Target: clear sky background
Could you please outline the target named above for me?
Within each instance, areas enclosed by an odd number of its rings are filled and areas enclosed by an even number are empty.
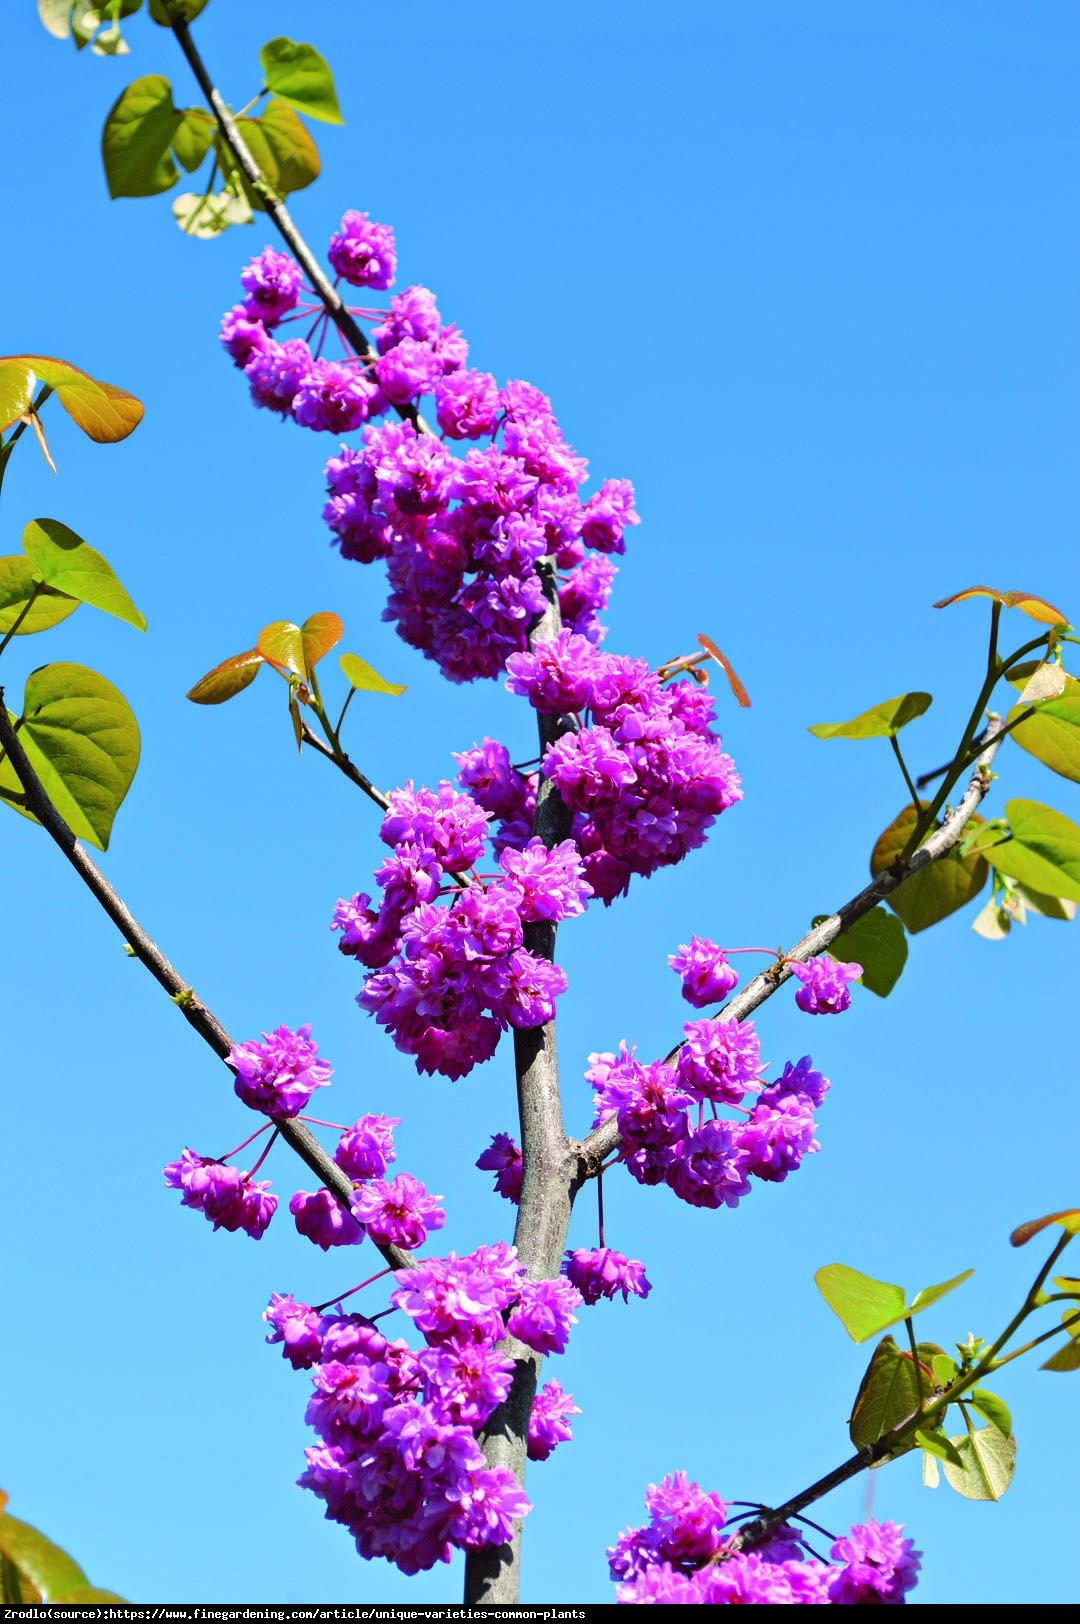
[[[864,884],[870,847],[905,799],[886,744],[819,743],[805,729],[914,687],[934,692],[935,708],[904,737],[917,770],[945,761],[979,686],[988,611],[980,604],[933,612],[932,601],[977,581],[1041,593],[1079,619],[1077,431],[1077,9],[1067,3],[727,3],[366,6],[213,0],[196,30],[212,72],[235,106],[258,89],[257,47],[278,32],[313,41],[334,65],[347,126],[317,128],[324,176],[291,206],[320,251],[346,207],[395,224],[402,283],[425,282],[469,338],[476,366],[541,385],[595,475],[633,478],[643,519],[615,588],[608,646],[660,662],[709,632],[731,656],[755,702],[742,713],[721,693],[722,730],[743,774],[747,799],[721,821],[705,851],[561,933],[568,976],[560,1039],[570,1129],[588,1126],[585,1055],[629,1038],[648,1056],[668,1049],[687,1015],[665,957],[695,930],[724,942],[788,943]],[[6,479],[1,552],[14,552],[29,517],[62,518],[108,555],[151,624],[146,636],[88,609],[4,655],[9,693],[43,660],[76,659],[116,681],[141,719],[145,756],[103,866],[138,916],[237,1039],[308,1019],[338,1074],[325,1112],[400,1114],[399,1163],[447,1197],[446,1246],[463,1250],[506,1233],[510,1212],[471,1165],[493,1131],[512,1127],[510,1049],[460,1084],[420,1078],[352,1002],[358,977],[326,929],[334,900],[366,885],[380,853],[375,809],[313,756],[296,757],[280,686],[266,676],[234,705],[208,712],[184,701],[192,681],[274,619],[338,609],[350,647],[410,688],[403,700],[356,701],[347,742],[376,782],[435,781],[486,731],[532,754],[529,713],[491,684],[455,690],[380,623],[383,572],[342,563],[321,527],[322,465],[335,443],[253,411],[215,336],[245,260],[272,239],[260,224],[208,245],[183,239],[164,199],[109,203],[97,151],[104,113],[131,77],[163,71],[185,103],[196,89],[168,33],[134,18],[129,58],[99,61],[49,39],[26,0],[5,15],[5,350],[56,353],[144,399],[145,424],[121,447],[91,447],[52,406],[47,418],[59,479],[24,444]],[[182,1210],[159,1173],[186,1143],[219,1154],[249,1131],[229,1078],[135,962],[43,834],[6,814],[1,822],[4,1288],[2,1481],[13,1510],[70,1547],[96,1581],[138,1601],[436,1601],[460,1596],[460,1564],[407,1582],[386,1565],[359,1566],[348,1536],[299,1490],[307,1381],[263,1344],[260,1312],[274,1289],[317,1302],[361,1279],[365,1261],[301,1242],[284,1212],[257,1246]],[[834,1259],[916,1288],[975,1265],[976,1279],[919,1323],[939,1343],[996,1331],[1019,1302],[1042,1249],[1009,1250],[1014,1223],[1076,1202],[1076,928],[1037,920],[997,946],[970,933],[971,908],[921,937],[890,1000],[859,993],[844,1020],[809,1021],[783,992],[759,1019],[764,1053],[779,1063],[809,1050],[834,1083],[821,1117],[821,1153],[782,1187],[761,1186],[736,1212],[708,1213],[610,1177],[608,1242],[647,1262],[652,1298],[586,1310],[556,1374],[581,1404],[576,1442],[530,1473],[525,1600],[610,1600],[603,1547],[642,1516],[645,1485],[680,1467],[725,1497],[779,1502],[847,1456],[846,1421],[865,1360],[815,1293],[813,1270]],[[1075,1382],[1016,1363],[999,1381],[1021,1439],[1015,1485],[996,1508],[924,1490],[912,1458],[872,1476],[875,1513],[904,1522],[926,1555],[919,1602],[1073,1601]],[[988,811],[1025,794],[1080,818],[1080,793],[1009,745]],[[816,1509],[837,1530],[864,1511],[865,1477]],[[282,1147],[267,1168],[284,1206],[302,1171]],[[574,1244],[594,1241],[589,1198],[574,1217]]]

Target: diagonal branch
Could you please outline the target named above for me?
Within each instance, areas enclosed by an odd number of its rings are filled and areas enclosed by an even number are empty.
[[[906,863],[898,860],[824,922],[809,932],[785,955],[786,959],[802,962],[826,950],[835,939],[899,887],[906,879],[953,850],[969,821],[990,788],[991,777],[990,766],[1006,730],[1000,717],[992,715],[978,743],[981,751],[965,792],[953,811]],[[778,990],[792,975],[786,963],[781,963],[758,975],[719,1012],[735,1022],[746,1018]],[[619,1147],[618,1121],[613,1115],[598,1126],[577,1146],[579,1183],[596,1175],[603,1161]],[[665,1058],[670,1064],[684,1044],[680,1041]]]
[[[25,791],[25,808],[33,813],[119,931],[135,956],[166,991],[189,1024],[220,1059],[226,1060],[234,1042],[215,1015],[193,992],[106,879],[51,802],[26,755],[9,718],[0,687],[0,743]],[[306,1126],[295,1119],[273,1119],[281,1136],[347,1212],[354,1192],[352,1183]],[[393,1245],[374,1243],[392,1268],[411,1268],[414,1260],[408,1251]]]

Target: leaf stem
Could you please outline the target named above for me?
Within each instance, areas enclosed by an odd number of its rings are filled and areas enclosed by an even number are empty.
[[[2,489],[3,481],[12,451],[28,425],[28,421],[33,419],[53,392],[53,387],[43,383],[29,410],[17,424],[7,441],[0,447],[0,489]]]
[[[36,581],[31,593],[25,604],[6,634],[0,642],[0,656],[4,652],[13,637],[17,634],[22,623],[28,614],[44,585],[44,582]]]
[[[917,816],[921,810],[921,801],[906,764],[897,738],[895,734],[890,734],[889,741],[906,784]]]

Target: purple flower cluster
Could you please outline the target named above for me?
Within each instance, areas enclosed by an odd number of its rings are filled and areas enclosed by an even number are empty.
[[[268,247],[240,273],[246,297],[224,317],[220,335],[226,351],[247,377],[254,403],[317,431],[346,434],[435,388],[464,365],[468,349],[455,326],[443,326],[429,290],[417,286],[393,297],[387,317],[375,333],[377,356],[374,360],[354,355],[333,363],[313,353],[306,339],[277,340],[270,329],[321,309],[317,303],[302,304],[303,282],[301,267],[287,255]],[[329,259],[338,275],[353,286],[386,289],[392,284],[397,266],[392,228],[372,221],[367,215],[349,210],[330,242]]]
[[[682,997],[697,1009],[726,999],[738,983],[738,975],[721,948],[710,940],[693,935],[689,944],[681,944],[677,954],[669,956],[668,963],[679,975],[682,981]]]
[[[602,1298],[613,1299],[620,1292],[627,1303],[631,1294],[644,1298],[650,1294],[651,1286],[645,1275],[643,1263],[629,1258],[602,1245],[596,1249],[580,1249],[566,1252],[561,1270],[580,1293],[586,1304],[594,1304]]]
[[[515,1204],[520,1200],[523,1172],[523,1164],[521,1150],[511,1136],[504,1133],[498,1133],[492,1136],[492,1143],[476,1161],[475,1166],[482,1171],[492,1171],[496,1174],[494,1185],[496,1193]]]
[[[801,984],[795,995],[796,1006],[808,1014],[829,1014],[842,1012],[850,1008],[851,998],[849,984],[862,976],[863,968],[860,964],[840,962],[827,955],[820,955],[804,962],[788,961],[788,967]]]
[[[295,1031],[283,1026],[263,1035],[263,1041],[251,1040],[233,1046],[225,1060],[236,1074],[234,1087],[237,1095],[249,1107],[275,1118],[293,1118],[305,1108],[316,1089],[329,1085],[333,1070],[327,1061],[317,1059],[317,1046],[312,1040],[310,1023]]]
[[[321,1440],[306,1451],[308,1466],[298,1482],[326,1502],[326,1515],[348,1527],[362,1557],[384,1556],[409,1574],[449,1560],[454,1549],[472,1550],[506,1542],[531,1505],[507,1468],[487,1468],[476,1434],[509,1391],[514,1365],[512,1355],[499,1347],[507,1331],[543,1352],[562,1349],[580,1297],[565,1281],[528,1282],[513,1248],[499,1242],[461,1258],[452,1254],[397,1273],[392,1302],[413,1320],[426,1345],[416,1352],[403,1340],[390,1341],[361,1315],[321,1314],[288,1296],[275,1294],[263,1317],[271,1328],[268,1336],[294,1368],[312,1371],[313,1393],[306,1416]],[[539,1461],[570,1436],[569,1416],[580,1412],[558,1383],[550,1381],[538,1396],[530,1429],[529,1456]]]
[[[807,1557],[796,1531],[784,1524],[762,1548],[742,1554],[732,1538],[723,1537],[727,1508],[715,1494],[707,1494],[680,1472],[647,1489],[648,1525],[625,1532],[608,1552],[611,1576],[617,1581],[616,1598],[621,1604],[760,1605],[825,1604],[898,1604],[916,1583],[920,1562],[911,1540],[902,1538],[902,1527],[891,1523],[858,1525],[831,1546],[832,1564]]]
[[[325,1187],[313,1193],[297,1192],[289,1203],[298,1232],[325,1250],[338,1246],[360,1244],[366,1232],[376,1244],[394,1244],[412,1249],[424,1243],[428,1234],[442,1227],[446,1219],[439,1196],[431,1196],[420,1180],[405,1172],[388,1182],[383,1176],[396,1157],[392,1131],[401,1119],[366,1114],[342,1134],[333,1158],[357,1186],[349,1214]]]
[[[418,300],[427,290],[412,289],[398,299],[413,298],[407,317],[394,300],[389,322],[374,335],[381,351],[387,335],[397,340],[374,367],[378,388],[391,401],[414,400],[433,390],[442,440],[406,422],[366,427],[360,449],[346,447],[327,463],[328,501],[322,513],[345,557],[363,563],[386,560],[391,595],[384,613],[405,641],[435,661],[447,678],[458,683],[501,674],[508,656],[527,649],[527,631],[546,606],[535,565],[550,556],[559,572],[560,603],[565,623],[595,645],[603,634],[597,615],[607,604],[615,569],[606,554],[622,551],[624,529],[638,522],[628,481],[607,481],[584,505],[578,496],[586,466],[565,442],[546,396],[525,382],[512,382],[500,390],[488,373],[449,370],[435,303]],[[488,440],[456,456],[447,440]]]
[[[571,1394],[566,1393],[557,1380],[550,1380],[537,1393],[528,1423],[527,1456],[532,1461],[545,1461],[560,1443],[573,1440],[569,1416],[581,1413]]]
[[[254,1239],[260,1239],[277,1208],[277,1197],[269,1193],[269,1181],[253,1181],[250,1176],[236,1168],[199,1156],[193,1150],[185,1149],[179,1159],[167,1165],[162,1171],[168,1186],[182,1191],[182,1206],[201,1210],[216,1230],[243,1231]]]
[[[676,1063],[638,1061],[624,1042],[617,1053],[592,1054],[586,1078],[594,1087],[595,1126],[615,1114],[621,1141],[620,1157],[636,1181],[648,1185],[665,1183],[688,1204],[707,1208],[734,1207],[750,1190],[750,1177],[779,1183],[798,1167],[804,1155],[818,1150],[813,1112],[830,1086],[805,1057],[795,1066],[787,1065],[780,1079],[762,1091],[759,1044],[752,1024],[719,1018],[688,1023]],[[715,1114],[720,1103],[737,1109],[741,1117],[727,1118]],[[761,1095],[752,1108],[740,1104],[747,1093]],[[696,1126],[690,1119],[696,1104]]]
[[[548,851],[539,839],[530,840],[521,852],[507,849],[500,854],[501,877],[490,882],[459,883],[448,887],[448,906],[438,905],[447,872],[459,877],[481,857],[488,831],[489,813],[444,780],[435,791],[407,785],[391,794],[381,833],[393,853],[375,874],[383,893],[377,910],[365,892],[337,905],[331,927],[341,932],[339,947],[370,970],[357,1001],[388,1030],[400,1051],[414,1056],[418,1070],[458,1078],[492,1054],[506,1026],[530,1028],[550,1020],[567,978],[562,970],[524,947],[522,925],[539,920],[562,920],[580,913],[591,893],[577,849],[568,840]]]
[[[603,654],[586,638],[565,629],[556,639],[507,660],[509,690],[528,699],[543,714],[577,713],[584,723],[547,747],[542,768],[575,816],[571,832],[584,857],[586,873],[596,894],[608,903],[626,890],[632,874],[648,875],[677,861],[702,843],[716,817],[742,797],[739,777],[712,730],[713,702],[697,685],[685,681],[666,686],[644,660]]]

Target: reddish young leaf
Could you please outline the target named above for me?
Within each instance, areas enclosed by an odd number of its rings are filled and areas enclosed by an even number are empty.
[[[698,634],[698,642],[705,651],[719,663],[725,674],[734,695],[741,707],[750,708],[751,702],[747,691],[727,658],[712,639],[704,634]]]
[[[1080,1209],[1065,1209],[1035,1220],[1031,1220],[1021,1224],[1010,1234],[1010,1244],[1015,1247],[1022,1246],[1048,1226],[1058,1224],[1069,1234],[1080,1234]]]
[[[960,601],[976,596],[988,597],[1008,608],[1018,608],[1035,621],[1052,626],[1065,626],[1069,624],[1067,617],[1054,606],[1038,596],[1019,590],[1002,592],[985,586],[975,586],[952,595],[935,603],[933,608],[943,608]]]
[[[229,700],[248,686],[256,677],[264,660],[257,648],[226,659],[201,678],[186,695],[189,700],[201,704],[218,704]]]
[[[344,630],[343,623],[336,613],[328,611],[317,613],[307,618],[301,628],[302,653],[309,674],[317,663],[341,640]]]

